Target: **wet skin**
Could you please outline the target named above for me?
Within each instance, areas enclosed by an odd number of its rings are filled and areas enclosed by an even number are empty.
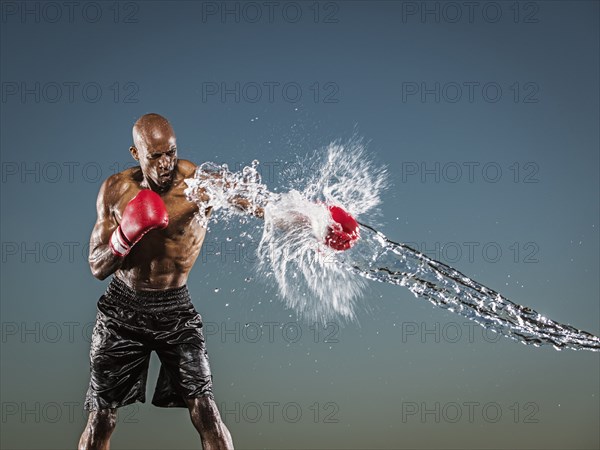
[[[110,176],[102,185],[97,200],[98,219],[91,235],[89,262],[93,275],[102,280],[113,273],[135,290],[161,290],[183,286],[200,252],[206,231],[195,218],[197,214],[211,215],[210,206],[200,211],[196,203],[187,200],[184,193],[187,186],[184,179],[193,177],[197,166],[188,160],[178,160],[175,136],[167,121],[167,125],[152,123],[150,129],[144,129],[136,134],[137,122],[134,128],[134,145],[129,149],[132,155],[141,165]],[[116,256],[112,253],[108,244],[111,235],[120,223],[122,212],[129,201],[143,189],[151,189],[159,194],[164,202],[169,216],[169,226],[162,230],[151,230],[134,246],[126,258]],[[250,210],[248,202],[242,199],[232,199],[232,204],[243,210]],[[255,213],[260,218],[264,212],[259,207]],[[208,197],[201,199],[208,201]]]
[[[134,146],[130,148],[131,155],[140,165],[111,176],[101,186],[96,205],[98,217],[90,238],[89,264],[94,276],[102,280],[113,274],[135,290],[162,290],[183,286],[200,252],[207,230],[195,219],[198,214],[211,215],[210,206],[201,211],[196,203],[187,200],[184,191],[187,186],[183,180],[194,176],[197,166],[190,161],[178,159],[175,135],[171,126],[165,118],[155,114],[148,114],[140,118],[134,126],[133,133]],[[151,230],[135,245],[126,257],[120,257],[113,254],[109,246],[110,237],[121,221],[121,215],[126,205],[141,189],[151,189],[160,195],[166,207],[169,217],[168,228]],[[204,449],[224,449],[233,448],[231,437],[220,416],[214,401],[211,397],[206,396],[198,399],[186,399],[192,422],[199,432]],[[80,449],[109,449],[111,435],[116,423],[116,409],[90,411],[87,425],[78,443]],[[246,201],[233,199],[232,203],[242,209],[248,209],[250,205]],[[256,215],[262,216],[262,209]],[[208,201],[208,197],[201,199]]]
[[[196,217],[200,212],[196,203],[188,202],[183,191],[187,186],[183,179],[193,177],[196,168],[194,164],[185,160],[178,160],[171,172],[172,180],[162,182],[166,190],[161,191],[154,189],[161,197],[166,207],[169,217],[168,228],[151,230],[134,246],[128,256],[124,258],[113,255],[108,245],[109,238],[121,221],[121,214],[127,204],[143,189],[149,189],[148,184],[140,167],[135,167],[110,177],[102,187],[99,196],[98,220],[90,239],[90,265],[93,273],[98,279],[103,279],[113,273],[131,287],[138,290],[162,290],[181,286],[186,283],[188,275],[198,256],[206,234],[206,229],[202,227]],[[210,214],[210,208],[206,208],[203,214]]]

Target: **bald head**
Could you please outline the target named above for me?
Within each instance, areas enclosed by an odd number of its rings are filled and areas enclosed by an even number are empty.
[[[158,143],[168,141],[172,138],[176,138],[174,132],[168,120],[164,117],[155,113],[150,113],[142,116],[137,120],[133,127],[132,135],[133,135],[134,146],[140,149],[153,146]]]

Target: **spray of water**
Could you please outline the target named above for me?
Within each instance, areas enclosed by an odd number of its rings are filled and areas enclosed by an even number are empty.
[[[265,227],[258,247],[259,269],[263,274],[272,273],[286,305],[314,321],[326,321],[332,318],[354,319],[358,300],[362,298],[366,284],[365,279],[348,270],[347,266],[340,263],[340,253],[329,248],[323,242],[332,219],[325,205],[341,205],[356,218],[375,209],[380,204],[380,193],[386,185],[387,174],[385,169],[376,167],[367,156],[361,141],[356,140],[346,145],[332,143],[324,153],[324,157],[314,156],[302,166],[317,169],[307,171],[302,178],[294,181],[297,188],[279,196],[275,201],[269,203],[265,211]]]
[[[550,320],[529,308],[517,304],[444,264],[429,258],[408,246],[391,241],[371,226],[361,224],[359,241],[350,250],[337,252],[322,243],[332,220],[325,205],[341,205],[358,219],[367,213],[371,216],[379,204],[381,192],[386,186],[386,169],[374,165],[366,155],[362,141],[354,140],[347,144],[333,143],[323,152],[303,162],[302,167],[311,168],[294,179],[289,179],[289,191],[281,194],[270,192],[261,181],[257,160],[239,172],[232,172],[224,165],[206,163],[199,167],[193,179],[187,179],[187,197],[202,206],[200,212],[212,205],[215,220],[227,223],[235,219],[240,220],[240,215],[264,210],[264,224],[258,247],[258,271],[265,277],[274,277],[283,302],[302,316],[319,322],[341,317],[350,320],[355,319],[357,306],[370,280],[405,286],[417,297],[426,299],[435,305],[462,315],[485,327],[526,344],[539,345],[548,344],[557,349],[567,348],[600,351],[600,338],[581,330]],[[243,212],[238,207],[240,198],[253,206]],[[208,217],[198,216],[201,223],[207,227]]]
[[[227,223],[237,220],[246,220],[248,214],[264,209],[264,226],[257,246],[258,260],[257,270],[265,277],[274,278],[281,297],[287,306],[308,319],[324,322],[333,318],[354,319],[357,301],[362,298],[367,281],[339,263],[339,253],[323,244],[331,218],[325,205],[342,205],[356,217],[371,211],[379,205],[381,191],[386,185],[386,170],[376,167],[367,157],[361,140],[353,140],[350,144],[333,143],[326,149],[302,162],[303,171],[294,178],[285,173],[281,175],[292,187],[290,191],[281,194],[270,192],[262,182],[256,161],[239,172],[231,172],[226,165],[206,163],[199,166],[193,178],[187,180],[187,198],[199,204],[199,220],[204,227],[208,226],[209,220],[204,214],[208,207],[212,208],[211,221]],[[243,210],[235,206],[240,204],[240,199],[252,206],[250,210]]]
[[[466,317],[485,327],[522,343],[537,346],[548,344],[558,350],[565,349],[600,351],[600,338],[589,333],[551,320],[529,308],[515,303],[493,290],[473,280],[447,265],[432,259],[404,244],[393,242],[372,227],[361,224],[362,251],[348,254],[344,262],[347,267],[352,267],[357,274],[372,280],[408,287],[411,292],[417,297],[428,299],[433,304]]]

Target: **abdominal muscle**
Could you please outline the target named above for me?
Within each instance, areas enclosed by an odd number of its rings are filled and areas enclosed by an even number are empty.
[[[134,290],[163,290],[180,287],[186,284],[188,276],[200,252],[207,230],[200,224],[198,206],[186,199],[184,178],[193,175],[195,167],[188,162],[184,172],[180,163],[178,165],[175,183],[167,193],[161,195],[167,209],[169,217],[169,223],[166,229],[155,229],[150,231],[135,244],[121,266],[114,274]],[[129,181],[132,192],[121,197],[123,203],[119,208],[115,208],[115,213],[123,210],[128,201],[142,189],[141,184],[130,175]],[[212,210],[208,209],[202,213],[204,218],[209,218]],[[116,214],[116,220],[119,224],[121,220],[120,214]]]
[[[180,287],[186,284],[188,276],[199,254],[207,230],[194,223],[188,226],[185,233],[175,237],[167,235],[170,227],[165,230],[152,230],[135,245],[120,268],[114,274],[134,290],[165,290]]]

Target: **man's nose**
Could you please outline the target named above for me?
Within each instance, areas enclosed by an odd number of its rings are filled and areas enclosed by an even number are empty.
[[[170,165],[171,159],[168,154],[163,154],[159,159],[159,164],[161,168],[168,168]]]

